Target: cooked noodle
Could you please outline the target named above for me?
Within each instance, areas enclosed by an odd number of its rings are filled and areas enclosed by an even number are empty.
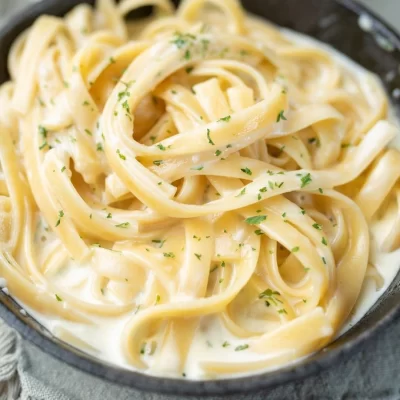
[[[369,73],[355,74],[322,48],[294,42],[274,26],[245,14],[237,0],[186,0],[176,12],[167,0],[98,0],[96,8],[80,4],[64,18],[42,16],[16,40],[9,57],[10,80],[0,88],[0,276],[6,279],[10,294],[34,311],[55,321],[71,321],[53,331],[65,340],[89,351],[104,351],[93,342],[85,343],[80,334],[85,327],[101,332],[111,325],[118,328],[110,342],[117,343],[127,364],[148,373],[208,378],[278,367],[322,348],[333,339],[349,316],[359,296],[365,276],[381,281],[372,261],[376,252],[389,253],[400,246],[400,152],[387,146],[399,131],[388,119],[388,100],[377,78]],[[145,5],[155,5],[155,15],[143,21],[127,23],[124,19],[130,11]],[[377,242],[371,242],[370,231],[381,227]],[[191,362],[196,364],[196,372],[189,373],[188,354]]]

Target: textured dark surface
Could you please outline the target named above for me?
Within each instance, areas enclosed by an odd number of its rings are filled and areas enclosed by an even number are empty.
[[[386,320],[392,320],[400,301],[397,279],[386,296],[363,321],[325,351],[317,355],[295,368],[288,369],[284,372],[268,374],[260,378],[256,377],[222,383],[212,382],[202,385],[192,385],[187,382],[173,382],[166,380],[153,380],[132,374],[98,366],[82,358],[78,358],[70,353],[61,351],[59,347],[33,330],[29,330],[21,321],[21,313],[16,317],[0,308],[0,315],[38,345],[50,353],[86,370],[114,381],[141,387],[150,390],[165,390],[184,393],[196,393],[249,392],[255,389],[295,379],[301,379],[308,374],[314,374],[314,376],[298,383],[291,383],[274,390],[269,390],[260,395],[244,396],[248,398],[261,398],[268,394],[268,399],[396,399],[400,399],[399,383],[395,383],[400,372],[399,358],[400,353],[393,341],[387,340],[387,336],[395,337],[394,332],[400,333],[400,325],[391,325],[392,333],[387,329],[366,343],[365,339]],[[373,34],[367,34],[359,28],[357,14],[342,7],[330,0],[249,0],[244,2],[253,13],[260,14],[281,25],[309,34],[329,43],[384,78],[391,75],[391,79],[385,81],[389,92],[400,86],[399,66],[400,58],[400,40],[377,19],[374,23],[374,31],[388,38],[397,49],[390,53],[379,47]],[[72,394],[78,383],[85,376],[83,391],[91,389],[93,397],[77,397],[87,399],[129,398],[139,396],[132,391],[111,384],[105,385],[95,378],[87,376],[49,357],[46,363],[36,363],[34,374],[42,369],[52,373],[38,375],[47,380],[50,376],[57,377],[57,381],[47,382],[53,385],[57,382]],[[0,46],[0,54],[5,54],[16,33],[27,26],[35,15],[41,12],[39,4],[4,33]],[[48,12],[61,14],[73,1],[52,1]],[[33,365],[42,355],[35,347],[27,346]],[[0,61],[0,81],[5,78],[5,65],[3,57]],[[350,4],[354,11],[359,11],[352,1],[340,0],[341,3]],[[74,380],[62,379],[64,373],[75,377]],[[321,368],[332,367],[328,372],[318,373]],[[362,353],[355,354],[362,344]],[[1,293],[0,300],[5,301],[5,296]],[[101,393],[95,391],[103,386]],[[34,321],[28,321],[31,325],[35,325]],[[388,370],[389,361],[392,367]]]

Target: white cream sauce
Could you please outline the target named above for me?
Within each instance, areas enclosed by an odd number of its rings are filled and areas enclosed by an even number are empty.
[[[93,320],[93,325],[82,324],[63,321],[57,318],[47,318],[25,307],[28,313],[46,327],[56,336],[89,353],[108,363],[128,369],[133,369],[126,361],[123,355],[119,339],[125,325],[131,317],[131,315],[114,318],[97,318]],[[187,377],[193,379],[201,379],[204,375],[198,364],[203,360],[222,360],[228,357],[230,361],[239,360],[243,362],[248,358],[254,361],[257,356],[253,353],[249,354],[244,351],[231,351],[235,347],[245,344],[245,340],[239,341],[228,332],[217,318],[211,316],[202,318],[201,325],[196,334],[188,355],[185,371]],[[361,294],[355,307],[339,335],[346,331],[362,318],[386,290],[400,269],[400,249],[390,254],[377,254],[372,260],[382,278],[382,286],[377,288],[375,279],[367,277],[364,282]],[[329,52],[337,62],[341,66],[360,78],[377,80],[378,78],[357,64],[329,46],[309,37],[284,29],[283,32],[292,40],[305,46],[320,47]],[[164,363],[158,363],[157,370],[147,371],[151,374],[167,376],[171,366],[179,361],[176,357],[177,352],[171,349],[169,356]],[[87,290],[79,290],[79,284],[74,277],[71,281],[71,294],[76,291],[89,293]],[[391,144],[400,150],[400,134]],[[152,352],[151,346],[145,349],[145,356],[151,364],[151,358],[148,354]],[[374,237],[379,237],[379,231],[372,233],[372,246],[376,246]],[[0,285],[7,294],[6,282],[0,278]],[[96,299],[86,295],[85,300],[97,303]],[[391,121],[395,122],[395,114],[391,110]],[[68,281],[71,277],[63,276]],[[83,275],[85,269],[83,265]]]

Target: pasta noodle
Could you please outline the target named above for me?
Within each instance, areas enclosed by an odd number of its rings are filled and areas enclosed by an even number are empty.
[[[384,284],[376,260],[400,248],[400,153],[389,145],[399,131],[388,115],[388,100],[377,78],[359,67],[346,66],[326,48],[301,41],[269,24],[245,13],[237,0],[184,0],[176,12],[169,0],[98,0],[95,8],[81,4],[63,18],[42,16],[16,40],[9,57],[10,81],[0,87],[0,276],[6,280],[9,292],[65,341],[108,360],[111,353],[120,354],[114,362],[152,374],[206,379],[279,367],[315,352],[333,340],[348,319],[367,280],[378,290]],[[127,14],[148,4],[154,7],[154,15],[143,20],[126,23]]]

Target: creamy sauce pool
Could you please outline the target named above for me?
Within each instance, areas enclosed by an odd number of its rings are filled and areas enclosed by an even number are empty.
[[[119,340],[120,335],[131,316],[125,316],[118,318],[93,318],[94,324],[90,325],[67,322],[56,318],[48,318],[31,310],[23,305],[22,313],[26,311],[51,331],[54,335],[91,354],[108,363],[128,369],[133,369],[125,360]],[[232,361],[238,360],[243,361],[256,359],[257,355],[253,353],[231,351],[233,347],[246,344],[245,340],[239,341],[229,333],[218,319],[212,316],[203,318],[190,349],[187,359],[185,374],[189,379],[199,379],[203,378],[202,370],[198,365],[201,360],[220,360],[228,357]],[[376,253],[377,240],[385,226],[381,225],[376,231],[372,232],[371,249],[371,260],[383,280],[378,288],[376,279],[366,276],[361,293],[356,305],[346,323],[338,335],[342,334],[360,320],[386,290],[398,272],[400,265],[400,250],[387,254]],[[309,46],[322,48],[330,53],[333,58],[343,67],[359,77],[369,76],[370,79],[378,79],[363,68],[329,46],[303,35],[284,29],[284,34],[295,42]],[[162,359],[158,359],[157,368],[147,372],[156,375],[168,376],[168,372],[174,364],[180,362],[176,358],[177,352],[171,350],[168,356],[164,354]],[[148,362],[152,363],[152,349],[150,343],[145,350],[145,356]],[[393,141],[392,146],[400,150],[400,135]],[[96,302],[95,299],[88,298],[87,291],[83,290],[85,299]],[[395,112],[391,110],[391,121],[395,122]],[[79,277],[62,277],[66,279],[79,279]],[[6,282],[0,281],[0,285],[6,287]],[[260,355],[260,359],[266,357]]]

